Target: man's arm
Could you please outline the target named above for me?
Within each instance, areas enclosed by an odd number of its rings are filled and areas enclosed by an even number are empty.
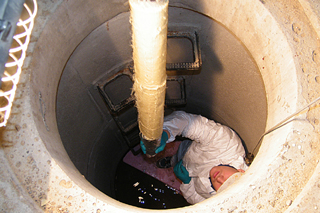
[[[191,204],[195,204],[200,202],[206,199],[197,193],[195,189],[194,181],[192,178],[189,184],[182,184],[180,185],[180,189],[184,197],[187,201],[187,202]]]
[[[164,131],[168,132],[168,143],[174,141],[176,136],[179,135],[183,135],[183,131],[193,122],[193,119],[194,115],[186,113],[187,112],[181,111],[176,111],[171,114],[165,117],[163,127]]]
[[[175,111],[170,115],[165,117],[164,122],[163,128],[169,132],[170,136],[167,143],[174,141],[177,135],[181,135],[190,139],[197,143],[201,143],[202,150],[208,150],[201,156],[206,158],[204,159],[212,159],[212,155],[220,158],[215,161],[226,164],[230,164],[235,167],[245,170],[246,168],[243,158],[245,152],[240,139],[235,132],[228,127],[215,122],[204,117],[200,115],[196,115],[187,113],[182,111]],[[191,155],[189,161],[192,162],[195,156]],[[210,162],[213,163],[213,160],[210,160],[206,163]],[[191,170],[190,175],[194,175]]]
[[[217,137],[221,137],[228,140],[232,134],[231,130],[227,127],[220,124],[216,123],[212,120],[210,120],[200,115],[190,114],[183,111],[175,111],[170,115],[165,117],[163,127],[163,129],[169,131],[170,135],[168,142],[172,142],[178,134],[200,143],[207,143],[212,141]],[[229,135],[229,138],[224,136]]]

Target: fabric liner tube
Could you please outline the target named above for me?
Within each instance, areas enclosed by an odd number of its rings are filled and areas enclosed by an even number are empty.
[[[157,0],[153,1],[149,0],[130,0],[132,33],[133,58],[134,64],[134,81],[133,90],[136,100],[136,106],[138,110],[138,120],[140,132],[147,151],[146,155],[155,156],[154,150],[159,146],[162,132],[164,112],[165,93],[166,85],[166,66],[167,44],[168,7],[168,0]]]

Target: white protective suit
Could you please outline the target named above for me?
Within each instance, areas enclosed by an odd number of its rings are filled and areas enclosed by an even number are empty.
[[[169,131],[170,137],[167,142],[168,143],[174,141],[177,135],[181,135],[190,139],[193,141],[188,150],[183,158],[183,164],[189,173],[191,180],[189,184],[181,184],[180,189],[184,197],[191,205],[202,201],[216,194],[216,192],[211,186],[209,178],[210,169],[221,164],[227,164],[239,169],[247,170],[247,166],[244,161],[245,151],[240,139],[235,132],[228,127],[215,122],[199,115],[188,114],[188,113],[181,111],[176,111],[164,118],[163,129]]]

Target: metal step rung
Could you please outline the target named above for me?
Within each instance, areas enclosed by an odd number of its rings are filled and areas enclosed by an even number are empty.
[[[201,53],[200,49],[199,40],[197,32],[183,32],[179,31],[171,32],[169,30],[168,35],[167,34],[168,39],[173,38],[177,38],[179,39],[184,38],[190,40],[192,44],[192,52],[194,61],[192,62],[185,62],[171,63],[167,63],[166,65],[166,69],[169,70],[189,70],[191,71],[200,70],[202,65]]]
[[[185,83],[185,79],[182,77],[169,77],[171,78],[167,78],[167,86],[165,103],[167,107],[178,106],[182,106],[186,104],[187,103],[186,96]]]
[[[120,113],[125,110],[134,106],[135,100],[134,96],[132,94],[131,90],[133,83],[133,72],[131,67],[130,66],[120,71],[115,75],[105,81],[101,82],[100,81],[97,85],[98,90],[104,99],[112,113],[115,114]],[[123,88],[121,90],[117,89],[119,88]]]

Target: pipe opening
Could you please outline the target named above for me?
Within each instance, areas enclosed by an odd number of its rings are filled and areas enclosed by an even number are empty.
[[[172,186],[155,179],[149,180],[150,175],[143,171],[142,166],[138,169],[127,163],[127,154],[131,154],[130,163],[142,163],[137,158],[146,160],[139,152],[138,144],[139,138],[136,122],[137,113],[131,98],[132,78],[132,56],[129,12],[124,12],[102,24],[82,40],[70,57],[63,71],[58,89],[57,100],[57,119],[59,132],[64,146],[70,158],[79,171],[84,175],[89,182],[101,191],[111,197],[128,204],[148,208],[175,208],[188,205],[182,197],[176,198],[180,195]],[[236,131],[243,140],[249,152],[252,151],[265,128],[267,110],[265,89],[258,67],[248,51],[240,41],[227,29],[219,23],[197,12],[180,8],[169,8],[169,32],[197,32],[201,54],[195,57],[195,46],[190,38],[168,38],[168,47],[167,62],[180,65],[184,62],[199,67],[187,72],[182,69],[171,69],[167,71],[169,83],[166,98],[167,111],[182,110],[196,114],[200,114],[230,127]],[[166,201],[160,199],[161,194],[182,201],[170,205],[170,199]],[[127,193],[129,185],[134,193],[127,198]],[[200,56],[202,63],[195,65]],[[138,178],[130,182],[137,172]],[[152,200],[158,204],[149,205]]]

